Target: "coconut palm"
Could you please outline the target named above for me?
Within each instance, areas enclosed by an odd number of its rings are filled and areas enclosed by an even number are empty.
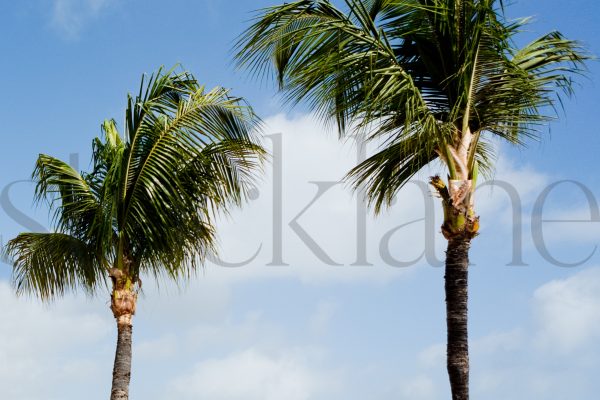
[[[215,249],[215,229],[213,223],[216,214],[241,204],[265,154],[254,133],[260,122],[251,108],[220,87],[207,91],[187,72],[165,71],[161,69],[147,80],[143,78],[138,96],[128,96],[123,136],[112,119],[102,123],[102,137],[93,140],[92,172],[79,173],[66,163],[48,155],[40,155],[33,174],[37,202],[47,198],[54,213],[55,230],[51,233],[22,233],[7,244],[7,253],[14,259],[13,280],[17,292],[34,294],[46,301],[62,295],[67,291],[81,289],[90,294],[110,289],[111,308],[117,324],[118,335],[111,394],[111,400],[128,398],[131,366],[132,321],[143,274],[157,280],[170,279],[177,281],[188,279]]]
[[[467,299],[468,253],[471,241],[477,234],[479,223],[474,207],[474,191],[478,174],[492,169],[489,141],[494,137],[519,145],[538,136],[539,128],[556,116],[553,107],[561,96],[572,93],[572,76],[583,71],[583,63],[588,57],[577,42],[565,39],[559,32],[551,32],[519,48],[513,40],[528,19],[507,20],[502,0],[344,0],[344,10],[325,0],[300,0],[260,10],[254,22],[242,36],[237,47],[237,62],[257,74],[275,76],[286,101],[292,105],[304,100],[322,119],[336,121],[341,136],[359,133],[379,145],[377,152],[349,172],[347,178],[354,188],[365,187],[369,203],[377,213],[390,204],[399,189],[419,171],[438,160],[447,170],[447,181],[438,175],[431,178],[431,183],[441,198],[444,214],[442,232],[447,240],[445,283],[447,311],[447,364],[453,399],[467,399],[469,368],[467,332]]]

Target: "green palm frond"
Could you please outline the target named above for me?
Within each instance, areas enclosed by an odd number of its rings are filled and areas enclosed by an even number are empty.
[[[394,50],[383,32],[377,29],[373,20],[365,8],[356,3],[351,16],[347,16],[327,1],[301,1],[265,10],[265,14],[243,35],[238,45],[238,64],[259,73],[267,72],[272,60],[281,86],[285,91],[287,100],[294,103],[305,99],[324,118],[335,118],[342,134],[348,124],[360,117],[371,116],[372,120],[379,114],[378,109],[386,93],[393,88],[398,101],[411,98],[411,106],[399,111],[407,119],[427,118],[428,107],[419,90],[419,86],[404,67],[396,60]]]
[[[478,84],[475,95],[475,106],[479,119],[479,129],[493,133],[513,143],[524,144],[524,139],[538,136],[540,127],[553,118],[553,112],[556,108],[556,102],[561,102],[561,94],[570,96],[573,92],[573,76],[585,73],[584,61],[590,58],[577,42],[566,40],[559,33],[553,32],[514,52],[514,56],[496,63]]]
[[[255,138],[255,131],[259,126],[259,121],[250,108],[240,103],[239,99],[231,97],[226,90],[219,88],[206,92],[202,87],[190,84],[185,91],[162,101],[161,113],[148,113],[133,139],[125,168],[123,202],[119,225],[127,235],[144,238],[145,243],[155,251],[162,248],[166,252],[191,241],[182,239],[181,235],[186,234],[193,238],[203,231],[207,235],[212,231],[204,226],[209,222],[196,221],[187,233],[181,231],[181,226],[193,220],[199,206],[204,210],[216,209],[225,210],[231,205],[240,204],[247,187],[251,183],[265,155],[264,151]],[[178,260],[167,256],[165,260]]]
[[[380,213],[383,207],[390,204],[396,194],[416,173],[436,159],[438,155],[433,151],[427,152],[425,148],[419,146],[419,141],[410,137],[402,141],[388,145],[375,154],[359,164],[349,171],[346,177],[355,189],[365,188],[368,205],[374,206],[375,213]]]
[[[13,262],[13,283],[18,293],[24,293],[35,294],[45,300],[62,295],[68,290],[82,289],[91,295],[106,283],[106,269],[105,260],[94,252],[94,249],[78,238],[60,233],[22,233],[8,243],[5,252]]]
[[[54,215],[57,228],[80,238],[86,236],[91,227],[97,214],[101,212],[99,199],[85,179],[68,164],[56,158],[40,153],[32,177],[37,182],[35,192],[35,201],[47,200],[55,211]]]

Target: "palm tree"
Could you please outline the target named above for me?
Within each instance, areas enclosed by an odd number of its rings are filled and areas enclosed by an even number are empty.
[[[438,176],[431,177],[431,183],[441,198],[444,214],[442,232],[447,240],[445,283],[447,314],[447,364],[453,399],[468,399],[469,366],[467,332],[467,299],[468,253],[471,241],[478,233],[479,219],[475,212],[473,195],[479,170],[485,172],[492,168],[489,141],[496,136],[518,146],[537,136],[539,128],[555,116],[554,107],[560,96],[572,94],[572,76],[584,71],[584,61],[589,58],[578,43],[564,38],[559,32],[551,32],[520,48],[514,43],[515,36],[527,22],[527,18],[511,21],[505,17],[503,0],[345,0],[346,11],[339,9],[328,0],[301,0],[260,10],[252,25],[242,36],[237,46],[237,63],[259,75],[273,74],[286,101],[293,104],[306,100],[322,119],[336,121],[340,136],[356,132],[379,144],[378,152],[348,172],[347,178],[355,189],[365,187],[369,203],[377,213],[390,204],[398,190],[419,171],[438,160],[448,172],[447,181]]]
[[[113,119],[102,123],[102,137],[93,140],[93,169],[88,173],[79,173],[66,163],[48,155],[39,155],[33,175],[36,185],[36,201],[47,199],[54,211],[55,231],[51,233],[22,233],[7,244],[7,253],[14,259],[13,282],[18,293],[30,293],[49,301],[69,290],[82,289],[90,295],[110,286],[111,308],[117,323],[118,335],[111,394],[111,400],[128,399],[131,365],[132,322],[142,275],[158,279],[168,278],[175,280],[188,279],[215,249],[215,231],[213,223],[215,215],[242,203],[265,154],[254,133],[260,122],[251,108],[222,88],[207,91],[187,72],[165,71],[161,69],[146,81],[143,77],[138,96],[128,96],[123,137],[119,133]]]

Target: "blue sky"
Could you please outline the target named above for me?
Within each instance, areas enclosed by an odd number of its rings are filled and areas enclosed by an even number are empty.
[[[442,269],[430,266],[423,258],[409,267],[394,267],[381,253],[383,247],[397,262],[419,259],[426,246],[441,260],[444,243],[436,229],[435,240],[426,235],[423,220],[392,230],[424,217],[429,197],[412,184],[400,193],[395,207],[378,217],[368,216],[366,250],[370,266],[350,266],[356,259],[356,199],[340,185],[333,186],[297,219],[300,225],[338,266],[325,265],[288,225],[314,198],[318,186],[311,182],[336,182],[357,159],[352,143],[341,144],[303,108],[283,108],[271,84],[254,82],[231,66],[231,46],[255,9],[277,3],[272,1],[32,0],[0,3],[0,52],[2,59],[0,110],[2,136],[0,190],[0,234],[4,241],[36,225],[48,226],[47,209],[31,207],[32,187],[26,181],[40,152],[66,159],[77,153],[82,170],[88,167],[91,141],[106,117],[122,121],[126,92],[136,90],[141,74],[180,62],[207,86],[224,85],[249,101],[266,121],[267,146],[280,141],[284,183],[280,192],[270,169],[257,189],[259,197],[219,225],[223,261],[240,262],[258,253],[250,264],[234,269],[209,264],[194,281],[181,287],[147,285],[135,319],[132,397],[153,400],[173,398],[225,400],[358,398],[433,400],[449,398],[444,364],[445,325]],[[600,63],[591,62],[589,79],[582,79],[575,99],[567,101],[559,122],[553,123],[544,141],[519,150],[501,145],[496,179],[511,182],[521,199],[522,259],[526,266],[507,266],[513,258],[511,206],[501,188],[484,189],[477,195],[483,230],[472,246],[470,317],[473,397],[480,399],[593,399],[600,390],[596,377],[600,362],[600,252],[592,252],[600,243],[600,223],[544,223],[544,242],[553,257],[565,263],[591,258],[578,267],[560,268],[542,256],[531,237],[533,210],[543,191],[559,180],[574,180],[587,187],[597,203],[600,199],[598,114]],[[110,381],[115,339],[114,324],[105,298],[88,299],[77,294],[44,306],[31,299],[13,297],[9,284],[10,266],[0,265],[0,397],[15,400],[106,398]],[[539,2],[521,0],[510,7],[510,16],[536,16],[523,40],[556,28],[570,38],[581,40],[593,54],[600,54],[600,4],[587,0],[568,5],[554,0]],[[544,209],[544,219],[590,219],[590,206],[577,186],[562,183],[549,194]],[[282,197],[283,257],[288,266],[266,266],[273,260],[273,195]]]

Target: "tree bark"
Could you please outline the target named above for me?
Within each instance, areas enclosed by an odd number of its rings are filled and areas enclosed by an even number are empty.
[[[113,372],[112,388],[110,400],[126,400],[128,399],[131,370],[132,350],[132,323],[117,321],[118,334],[117,343]]]
[[[468,329],[467,325],[468,315],[468,255],[471,238],[465,235],[453,238],[449,238],[446,256],[445,287],[447,320],[447,367],[450,381],[453,400],[469,400],[469,365],[468,342]]]
[[[110,270],[110,276],[113,283],[113,290],[111,296],[111,309],[117,323],[118,334],[113,373],[112,387],[110,400],[128,400],[129,394],[129,388],[131,373],[132,351],[132,318],[136,311],[137,293],[134,289],[131,277],[124,273],[118,269],[114,268]]]

